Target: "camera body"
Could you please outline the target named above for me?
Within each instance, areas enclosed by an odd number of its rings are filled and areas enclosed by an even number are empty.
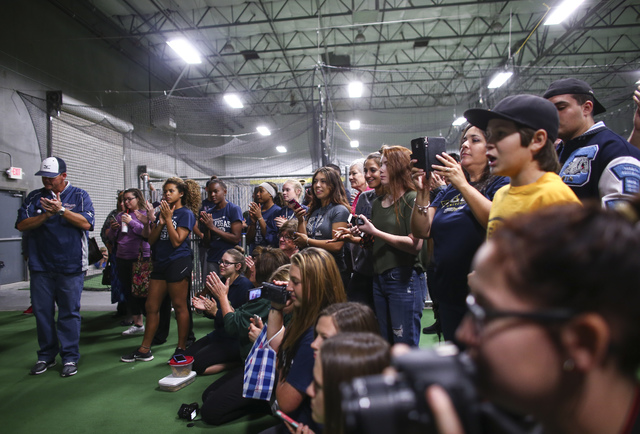
[[[248,301],[250,301],[262,298],[266,299],[272,302],[285,305],[290,296],[289,290],[288,292],[285,286],[281,286],[266,282],[262,282],[262,286],[260,287],[249,290],[248,295]]]
[[[199,410],[199,406],[197,402],[189,404],[183,403],[178,410],[178,414],[179,418],[184,419],[191,421],[195,419]]]
[[[424,170],[428,178],[432,170],[432,165],[443,165],[436,157],[446,151],[446,140],[442,137],[421,137],[411,140],[411,151],[412,149],[411,159],[417,160],[414,166],[423,170]]]
[[[435,383],[443,387],[451,398],[467,434],[480,433],[480,405],[473,379],[475,375],[475,367],[466,354],[458,354],[457,347],[444,345],[436,349],[422,350],[415,350],[393,359],[392,364],[398,372],[396,376],[379,375],[357,378],[341,385],[342,401],[342,408],[345,419],[345,433],[382,433],[386,434],[433,433],[437,432],[432,413],[426,402],[425,395],[426,388]]]
[[[363,219],[355,215],[351,214],[348,217],[348,218],[347,222],[353,226],[362,225],[366,224],[365,223]]]

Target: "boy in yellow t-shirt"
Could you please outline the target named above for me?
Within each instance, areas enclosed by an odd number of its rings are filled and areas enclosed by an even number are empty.
[[[472,125],[487,131],[487,156],[492,175],[506,176],[510,178],[510,183],[496,192],[492,204],[487,229],[488,239],[503,220],[519,213],[532,211],[548,206],[580,202],[574,193],[558,176],[559,165],[554,145],[558,132],[559,117],[555,106],[546,99],[532,95],[517,95],[505,98],[498,103],[493,110],[473,109],[465,111],[464,115]]]

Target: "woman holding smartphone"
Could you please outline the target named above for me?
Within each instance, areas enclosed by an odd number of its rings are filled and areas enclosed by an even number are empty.
[[[292,179],[287,179],[282,186],[282,195],[284,202],[280,215],[274,219],[279,229],[287,221],[295,217],[295,210],[300,206],[308,211],[308,207],[301,205],[303,188],[299,181]]]
[[[353,272],[347,288],[347,296],[349,300],[366,304],[374,310],[373,293],[373,262],[372,251],[367,244],[367,240],[352,234],[350,228],[341,228],[334,232],[334,239],[348,241],[351,252],[352,268]],[[364,162],[364,177],[370,189],[359,195],[354,215],[363,215],[370,219],[373,201],[384,194],[384,187],[380,180],[380,161],[381,155],[378,151],[368,155]]]
[[[412,235],[410,225],[411,213],[416,194],[411,178],[410,165],[410,150],[400,146],[382,146],[381,153],[380,180],[384,188],[385,194],[374,201],[372,207],[371,222],[363,215],[359,216],[364,220],[364,224],[357,226],[360,232],[373,236],[373,288],[374,304],[382,335],[391,343],[404,343],[414,346],[418,346],[420,335],[420,324],[426,291],[426,284],[423,267],[419,256],[424,242]]]
[[[163,199],[160,205],[160,212],[154,226],[150,231],[149,221],[144,229],[149,233],[148,240],[153,249],[153,271],[150,277],[150,284],[146,303],[147,323],[142,344],[133,352],[121,357],[122,362],[151,361],[153,357],[150,347],[159,324],[159,310],[166,293],[170,295],[178,326],[178,343],[175,354],[184,354],[189,328],[188,288],[193,264],[193,257],[189,241],[189,235],[196,222],[196,216],[201,204],[200,186],[194,181],[174,177],[167,179],[163,186]]]
[[[307,213],[302,210],[297,210],[296,215],[298,219],[298,231],[296,235],[295,243],[301,250],[307,247],[317,247],[328,251],[333,257],[340,271],[344,286],[348,283],[350,276],[345,263],[343,251],[344,241],[333,241],[333,231],[337,230],[342,227],[346,228],[350,209],[345,190],[337,171],[328,167],[322,167],[317,169],[312,179],[312,193],[313,199]],[[307,219],[305,223],[305,215],[307,215]]]
[[[474,254],[486,238],[486,228],[493,198],[497,190],[510,182],[508,178],[491,175],[486,153],[487,141],[484,131],[470,125],[464,129],[460,142],[460,164],[445,152],[437,157],[441,165],[434,165],[430,180],[426,179],[423,170],[413,169],[413,177],[418,191],[411,219],[412,234],[416,237],[433,239],[433,276],[429,276],[429,289],[432,300],[438,304],[438,315],[445,340],[454,340],[455,332],[467,310],[465,301],[468,291],[467,277]],[[442,178],[450,184],[430,202],[431,181],[435,178]]]

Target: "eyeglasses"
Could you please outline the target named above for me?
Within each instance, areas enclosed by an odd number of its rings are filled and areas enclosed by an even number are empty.
[[[130,197],[132,198],[124,198],[124,202],[127,202],[132,201],[136,199],[135,197]]]
[[[287,235],[280,235],[279,239],[283,239],[293,241],[294,239],[294,237]]]
[[[570,319],[576,315],[576,311],[569,309],[550,309],[546,310],[525,312],[519,311],[506,311],[487,309],[477,304],[474,295],[467,295],[466,302],[468,311],[472,318],[476,334],[480,335],[487,323],[495,319],[500,318],[512,317],[524,319],[537,322],[562,322]]]
[[[238,264],[241,262],[230,262],[222,260],[221,260],[217,263],[221,266],[226,266]]]

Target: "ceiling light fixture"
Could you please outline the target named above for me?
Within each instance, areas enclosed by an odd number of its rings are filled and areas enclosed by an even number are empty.
[[[357,35],[355,37],[355,42],[358,43],[362,43],[366,42],[366,39],[362,31],[358,31]]]
[[[353,148],[358,148],[359,146],[359,141],[355,140],[351,140],[350,142],[350,146]]]
[[[493,89],[498,88],[505,84],[511,77],[514,73],[510,71],[504,71],[495,75],[487,87],[490,89]]]
[[[269,129],[265,126],[258,126],[256,129],[258,133],[259,133],[263,136],[267,136],[271,135],[271,133]]]
[[[349,83],[348,88],[348,94],[350,98],[358,98],[362,96],[363,90],[363,83],[359,81],[354,81]]]
[[[461,126],[468,121],[466,119],[465,117],[458,117],[453,121],[452,126]]]
[[[235,49],[230,40],[227,40],[225,44],[223,46],[221,50],[221,53],[227,54],[231,54],[235,52]]]
[[[242,102],[239,97],[235,94],[224,94],[224,99],[230,107],[237,109],[243,108],[244,106]]]
[[[179,38],[166,42],[186,63],[191,64],[198,64],[202,63],[199,52],[185,39]]]
[[[555,25],[560,23],[565,20],[568,16],[576,10],[584,0],[564,0],[560,5],[555,8],[549,17],[544,23],[544,25]]]
[[[350,129],[352,130],[356,130],[360,129],[361,123],[359,120],[351,120],[349,123]]]
[[[276,146],[276,150],[280,153],[285,153],[287,152],[287,148],[285,146],[279,145],[280,146]]]

